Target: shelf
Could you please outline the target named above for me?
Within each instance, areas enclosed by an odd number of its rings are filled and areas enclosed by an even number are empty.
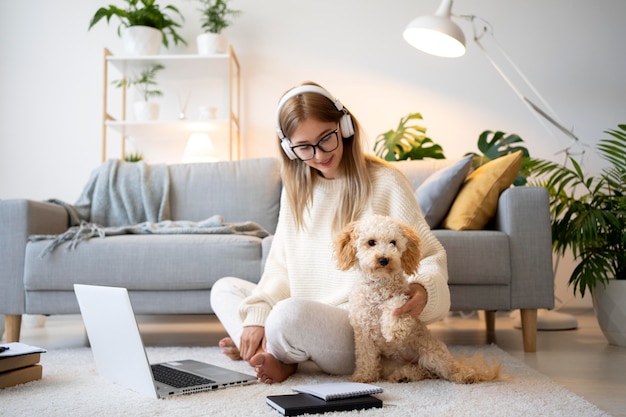
[[[162,64],[165,68],[163,75],[165,77],[172,77],[172,74],[176,74],[176,78],[185,79],[192,79],[205,78],[209,75],[216,77],[228,77],[229,73],[228,59],[230,58],[228,54],[206,55],[160,55],[138,56],[107,56],[107,61],[123,75],[127,75],[139,72],[148,66],[158,64]]]
[[[156,138],[160,137],[173,136],[183,133],[190,132],[209,132],[221,129],[221,126],[228,126],[229,119],[216,119],[208,121],[180,121],[176,120],[168,121],[149,121],[145,122],[123,121],[106,121],[106,126],[111,128],[125,136],[143,136]]]
[[[119,147],[114,147],[114,152],[119,154],[121,159],[125,154],[126,138],[159,142],[161,146],[166,147],[173,141],[183,137],[187,137],[193,132],[203,132],[215,134],[219,138],[227,138],[228,146],[226,150],[229,159],[239,159],[241,150],[240,115],[240,103],[241,91],[239,62],[231,46],[226,54],[200,55],[195,54],[175,55],[113,56],[108,49],[104,48],[103,91],[103,107],[102,162],[109,158],[107,131],[115,132],[119,139]],[[109,70],[114,70],[123,77],[134,76],[146,68],[161,63],[165,68],[158,78],[169,81],[169,85],[185,85],[201,83],[203,87],[193,91],[201,95],[228,91],[223,106],[226,111],[218,112],[219,119],[199,120],[169,120],[141,121],[128,120],[129,106],[126,85],[120,89],[121,106],[110,108],[108,93],[111,82],[109,78]],[[168,116],[172,116],[177,112],[167,111]]]

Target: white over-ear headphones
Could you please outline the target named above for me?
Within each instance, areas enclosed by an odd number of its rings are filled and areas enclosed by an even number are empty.
[[[321,87],[313,85],[303,85],[294,88],[287,92],[280,100],[277,108],[276,117],[276,131],[281,143],[281,147],[289,159],[293,160],[297,159],[297,157],[291,148],[291,141],[284,134],[280,125],[280,114],[283,107],[288,100],[295,96],[305,93],[316,93],[328,98],[328,99],[332,101],[336,108],[344,113],[339,122],[341,133],[343,138],[348,138],[354,135],[354,128],[351,116],[338,99],[334,98],[328,91]]]

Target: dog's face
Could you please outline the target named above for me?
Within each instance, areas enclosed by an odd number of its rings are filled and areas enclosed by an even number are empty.
[[[336,238],[335,243],[338,265],[341,270],[347,270],[355,266],[371,279],[381,279],[397,273],[402,270],[408,274],[413,274],[417,268],[420,258],[419,239],[414,230],[402,222],[385,216],[373,215],[348,225]]]

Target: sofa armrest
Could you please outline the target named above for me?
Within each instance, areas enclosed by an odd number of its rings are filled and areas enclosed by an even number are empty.
[[[13,199],[9,200],[0,200],[0,252],[0,299],[0,314],[25,314],[24,279],[24,272],[25,250],[29,234],[59,234],[68,229],[68,214],[63,207],[51,203],[20,199]]]
[[[542,187],[523,186],[510,188],[504,191],[500,196],[495,220],[496,228],[509,236],[510,241],[512,288],[512,308],[554,308],[554,278],[552,266],[552,242],[548,191]]]

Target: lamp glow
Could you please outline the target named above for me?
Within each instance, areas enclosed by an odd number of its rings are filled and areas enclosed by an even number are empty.
[[[210,136],[204,133],[192,133],[189,138],[186,145],[183,156],[182,161],[184,163],[213,162],[215,162],[219,159],[215,156],[214,148]]]
[[[412,46],[426,53],[442,57],[457,57],[462,56],[465,52],[465,35],[459,26],[451,20],[451,14],[452,0],[443,0],[435,15],[423,16],[418,17],[411,21],[403,33],[404,39]]]

